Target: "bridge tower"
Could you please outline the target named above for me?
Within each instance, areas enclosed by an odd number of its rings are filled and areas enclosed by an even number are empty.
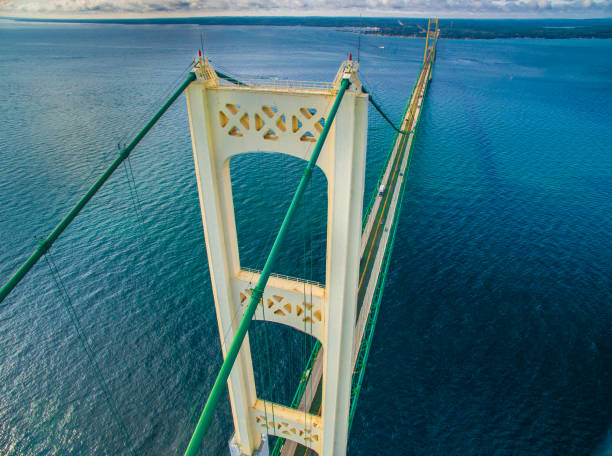
[[[344,455],[346,451],[360,254],[367,129],[367,94],[363,93],[356,74],[358,63],[350,61],[343,62],[333,84],[266,81],[227,84],[208,62],[200,58],[196,66],[197,80],[186,89],[196,174],[211,278],[222,349],[225,356],[252,292],[251,286],[259,277],[241,267],[238,247],[229,162],[233,155],[249,152],[283,153],[307,160],[321,131],[342,80],[349,79],[351,83],[343,98],[317,163],[327,178],[328,204],[326,268],[326,283],[322,287],[303,280],[276,276],[270,277],[254,319],[273,321],[304,331],[307,318],[313,335],[321,342],[323,357],[321,416],[264,401],[257,395],[248,336],[245,339],[228,381],[228,385],[235,432],[230,448],[233,454],[249,455],[266,453],[266,435],[275,435],[309,447],[321,456]],[[304,289],[312,301],[304,303]]]

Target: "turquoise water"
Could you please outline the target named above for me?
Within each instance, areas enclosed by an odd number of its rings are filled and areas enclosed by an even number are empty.
[[[480,455],[606,455],[612,450],[612,316],[610,295],[612,138],[612,42],[595,40],[546,41],[542,40],[440,41],[433,80],[424,107],[388,282],[350,443],[349,454]],[[126,441],[135,454],[181,454],[221,360],[195,182],[185,101],[182,96],[130,158],[138,190],[138,201],[131,197],[125,171],[121,168],[55,246],[51,254],[130,437],[125,438],[116,424],[45,261],[40,262],[0,309],[0,453],[12,455],[127,454]],[[205,31],[205,49],[219,67],[237,75],[330,81],[349,50],[356,51],[356,36],[342,31],[301,27],[155,26],[4,23],[0,25],[0,280],[5,280],[72,205],[115,154],[117,142],[158,105],[189,62]],[[301,170],[299,161],[245,156],[233,175],[241,258],[247,266],[260,267]],[[393,118],[399,118],[418,72],[424,40],[368,36],[362,38],[362,76]],[[317,174],[278,271],[322,280],[324,178]],[[310,341],[277,327],[269,332],[287,343],[286,353],[272,352],[272,379],[266,378],[265,328],[256,324],[251,334],[259,391],[269,399],[288,400]],[[371,111],[366,184],[371,192],[393,134]],[[226,399],[206,440],[207,454],[225,454],[232,427]]]

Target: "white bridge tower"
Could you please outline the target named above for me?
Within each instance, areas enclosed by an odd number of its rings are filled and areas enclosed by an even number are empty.
[[[269,152],[286,154],[306,160],[319,136],[342,79],[348,77],[351,83],[342,100],[317,164],[327,178],[328,209],[326,267],[326,283],[322,287],[303,280],[270,276],[254,319],[262,319],[264,310],[266,319],[304,331],[306,318],[314,336],[321,342],[323,359],[321,416],[260,400],[256,391],[248,335],[245,339],[230,376],[228,385],[235,430],[232,452],[244,455],[266,452],[265,435],[275,435],[309,447],[321,456],[340,456],[346,453],[360,254],[367,129],[367,98],[356,75],[357,63],[349,60],[343,63],[333,84],[268,81],[249,82],[245,85],[224,83],[207,61],[200,59],[196,70],[197,79],[186,90],[198,188],[218,324],[224,356],[232,340],[251,292],[253,273],[242,270],[239,256],[229,162],[233,155],[249,152]],[[312,300],[304,303],[304,289]],[[274,406],[273,418],[268,410]]]

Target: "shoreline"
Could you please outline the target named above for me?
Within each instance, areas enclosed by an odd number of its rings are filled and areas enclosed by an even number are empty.
[[[0,20],[29,23],[99,24],[132,25],[177,25],[214,26],[295,27],[314,27],[332,29],[342,32],[375,36],[385,36],[422,39],[426,36],[422,19],[388,18],[315,17],[298,17],[294,16],[278,17],[256,16],[258,17],[239,16],[233,17],[218,16],[212,17],[101,19],[95,18],[62,19],[46,18],[0,17]],[[519,39],[612,39],[612,17],[601,19],[440,19],[440,35],[445,39],[468,40]]]

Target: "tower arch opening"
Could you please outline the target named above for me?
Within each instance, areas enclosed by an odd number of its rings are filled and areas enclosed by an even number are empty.
[[[240,263],[243,269],[261,270],[274,241],[273,234],[277,232],[290,203],[305,166],[305,160],[288,155],[276,153],[248,152],[231,156],[229,163]],[[327,241],[328,185],[326,176],[319,167],[315,167],[313,174],[289,231],[283,250],[272,272],[324,284]]]

